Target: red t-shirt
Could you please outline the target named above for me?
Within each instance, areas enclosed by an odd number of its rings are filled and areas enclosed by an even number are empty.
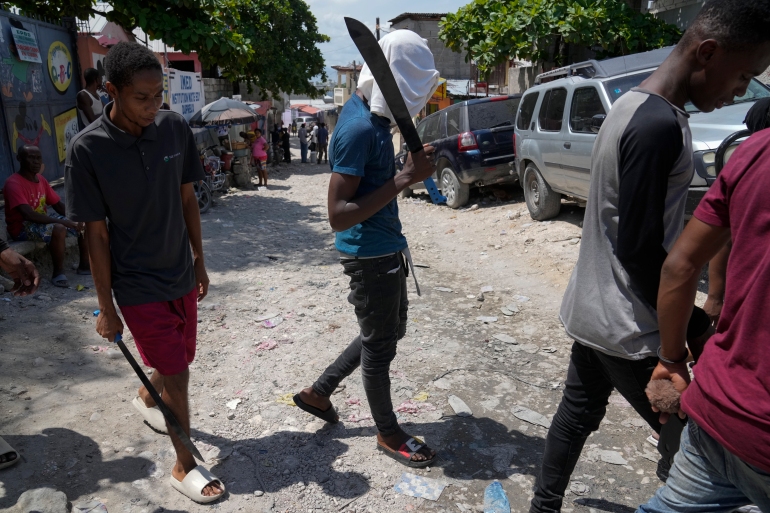
[[[42,175],[38,174],[38,183],[31,182],[23,177],[19,173],[15,173],[6,180],[3,189],[3,194],[5,202],[5,212],[7,228],[12,238],[16,238],[22,230],[24,218],[16,207],[20,205],[30,205],[37,213],[47,214],[47,207],[59,203],[61,199]]]
[[[756,133],[739,146],[694,213],[696,218],[710,225],[730,227],[733,245],[727,268],[725,299],[716,333],[708,343],[694,371],[695,379],[683,396],[683,408],[705,431],[736,456],[766,472],[770,472],[770,325],[767,321],[770,303],[767,298],[770,287],[770,202],[767,195],[770,190],[770,129]]]

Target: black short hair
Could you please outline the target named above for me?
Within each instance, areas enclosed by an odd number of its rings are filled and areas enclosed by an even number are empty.
[[[99,71],[93,68],[89,68],[84,71],[85,86],[88,86],[95,82],[99,79]]]
[[[113,84],[119,90],[126,86],[131,84],[133,78],[136,73],[147,70],[155,70],[162,73],[162,66],[153,52],[148,48],[138,43],[126,42],[119,42],[109,50],[104,60],[104,64],[107,80]]]
[[[683,49],[695,40],[715,39],[723,48],[729,51],[738,51],[770,41],[770,0],[709,0],[704,5],[683,36],[679,46]]]
[[[25,145],[20,146],[17,152],[17,159],[21,159],[27,156],[29,152],[34,145],[25,144]]]

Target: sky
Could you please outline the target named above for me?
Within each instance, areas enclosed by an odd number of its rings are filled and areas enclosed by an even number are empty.
[[[331,70],[329,66],[338,65],[346,65],[355,60],[359,63],[363,60],[349,36],[343,18],[347,16],[357,19],[367,25],[374,31],[377,16],[379,17],[383,36],[390,27],[388,21],[405,12],[425,13],[430,12],[454,12],[471,0],[444,0],[440,1],[409,0],[305,0],[309,5],[318,22],[319,31],[331,38],[330,42],[318,45],[324,55],[329,79],[336,81],[336,71]]]

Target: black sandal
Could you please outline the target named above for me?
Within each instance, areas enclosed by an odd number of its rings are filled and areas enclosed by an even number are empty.
[[[293,395],[293,400],[297,407],[298,407],[306,412],[334,425],[339,422],[339,417],[335,408],[331,406],[326,410],[321,410],[305,403],[301,399],[299,394]]]
[[[435,454],[428,459],[420,461],[415,461],[411,459],[413,455],[418,453],[424,448],[428,446],[420,440],[414,438],[410,438],[403,444],[402,444],[398,451],[394,451],[382,445],[378,441],[377,449],[389,457],[406,466],[412,468],[423,468],[433,464],[436,456]]]

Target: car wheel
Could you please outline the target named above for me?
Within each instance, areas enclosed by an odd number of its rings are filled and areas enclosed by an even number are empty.
[[[213,202],[212,197],[211,191],[209,187],[205,182],[201,181],[202,182],[194,182],[194,188],[195,194],[198,201],[199,209],[201,214],[207,212],[210,208]]]
[[[466,205],[469,199],[469,185],[461,182],[449,164],[445,164],[440,174],[441,180],[440,179],[442,193],[447,199],[447,206],[456,209]]]
[[[400,196],[402,198],[410,198],[414,196],[414,190],[409,187],[407,187],[401,191]]]
[[[524,177],[524,181],[522,185],[524,192],[525,200],[532,219],[539,221],[543,221],[555,217],[559,214],[561,206],[561,195],[553,191],[534,164],[528,164],[525,170]]]

